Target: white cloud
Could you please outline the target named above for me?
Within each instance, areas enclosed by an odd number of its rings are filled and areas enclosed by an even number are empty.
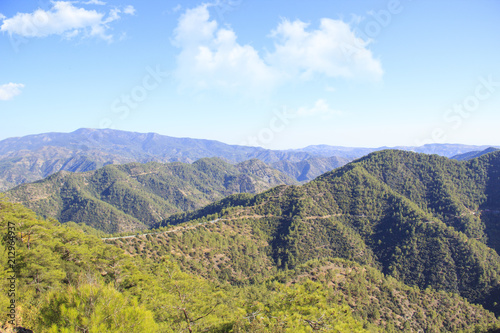
[[[98,0],[90,0],[86,2],[83,2],[83,4],[92,5],[106,5],[106,2],[105,2]]]
[[[124,8],[123,13],[130,15],[135,15],[135,11],[136,11],[134,7],[131,5],[129,5]]]
[[[337,110],[331,109],[327,102],[323,99],[318,99],[312,107],[302,107],[297,110],[296,115],[300,117],[307,117],[320,116],[324,119],[330,118],[334,116],[340,115],[343,113]]]
[[[275,50],[262,57],[253,46],[239,43],[235,32],[229,27],[219,27],[217,21],[210,18],[209,8],[215,4],[205,4],[195,8],[186,10],[180,17],[173,36],[173,44],[181,49],[177,59],[177,76],[184,87],[194,87],[200,89],[216,88],[231,89],[239,89],[247,94],[268,91],[278,84],[299,79],[309,79],[316,75],[357,79],[377,80],[381,78],[383,71],[379,60],[374,59],[372,53],[367,47],[369,42],[357,37],[349,25],[341,20],[322,19],[318,29],[310,31],[307,24],[299,20],[292,22],[284,20],[271,32],[270,37],[275,40]]]
[[[64,36],[64,38],[68,39],[68,40],[73,38],[77,36],[78,36],[79,32],[79,30],[75,29],[76,30],[66,32],[63,36]]]
[[[184,86],[194,87],[199,89],[210,88],[221,88],[225,90],[240,90],[250,95],[263,92],[273,86],[279,77],[278,72],[266,64],[255,49],[249,45],[241,45],[236,41],[237,37],[233,30],[226,28],[219,28],[216,20],[210,20],[208,5],[206,4],[192,9],[188,9],[180,18],[174,33],[173,43],[182,49],[177,59],[178,66],[176,74]]]
[[[0,20],[2,20],[6,18],[6,16],[1,13],[0,14]]]
[[[121,10],[117,8],[112,8],[114,9],[111,9],[108,16],[103,22],[105,24],[115,21],[121,18],[120,17]]]
[[[269,63],[285,72],[307,78],[315,74],[321,74],[330,77],[373,79],[377,80],[381,78],[383,73],[380,61],[373,58],[372,52],[365,47],[370,43],[356,36],[349,25],[343,21],[324,18],[321,21],[319,29],[308,31],[308,24],[298,20],[291,22],[284,19],[270,35],[276,39],[275,46],[275,51],[267,56]]]
[[[0,100],[5,100],[3,101],[9,100],[18,95],[21,94],[21,89],[24,88],[24,84],[14,83],[10,83],[6,84],[0,85]]]
[[[105,24],[115,21],[121,18],[120,14],[122,13],[130,15],[135,15],[135,9],[133,6],[129,5],[124,8],[123,11],[117,8],[115,8],[111,9],[108,16],[103,22]]]
[[[39,9],[32,13],[19,13],[11,18],[5,19],[0,27],[0,31],[16,34],[25,37],[44,37],[52,35],[60,35],[66,38],[72,38],[78,35],[82,35],[86,37],[99,37],[108,41],[112,41],[112,35],[106,33],[109,28],[108,24],[119,19],[120,9],[112,9],[106,17],[106,14],[95,10],[87,10],[83,8],[78,8],[68,1],[55,1],[52,8],[47,11]],[[131,10],[126,8],[128,14]]]

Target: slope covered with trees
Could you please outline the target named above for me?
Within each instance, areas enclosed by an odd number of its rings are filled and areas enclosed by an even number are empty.
[[[498,242],[500,199],[500,152],[494,152],[468,162],[460,162],[437,156],[398,151],[384,151],[375,153],[334,171],[326,174],[303,186],[281,186],[257,195],[235,195],[191,213],[175,215],[162,222],[159,226],[175,225],[181,222],[202,223],[206,221],[220,219],[236,224],[254,243],[254,248],[262,247],[268,258],[279,269],[291,269],[314,258],[339,257],[374,267],[404,283],[424,289],[430,286],[439,290],[458,293],[472,302],[482,304],[499,315],[500,283],[500,262]],[[222,270],[237,283],[260,272],[241,272],[239,263],[234,269]],[[249,246],[227,246],[232,252]],[[228,259],[239,258],[239,254],[225,255]],[[245,266],[248,270],[261,264]],[[264,263],[264,257],[255,256]],[[258,243],[259,238],[267,243]]]
[[[419,331],[423,329],[430,332],[463,330],[470,332],[485,332],[499,324],[492,314],[479,306],[472,305],[458,296],[427,289],[410,288],[370,267],[339,259],[312,261],[272,276],[259,283],[236,286],[214,278],[208,279],[181,269],[172,256],[165,255],[154,261],[144,257],[128,255],[116,246],[106,244],[94,235],[86,234],[76,225],[59,223],[54,220],[41,220],[31,211],[19,205],[9,203],[2,200],[0,206],[1,245],[6,250],[1,256],[0,287],[0,306],[6,308],[11,303],[9,295],[11,269],[15,274],[15,321],[4,312],[0,313],[0,324],[5,332],[11,332],[15,325],[39,332],[290,332],[330,331],[335,332]],[[8,248],[15,247],[16,264],[9,263]]]
[[[114,330],[121,321],[130,332],[137,328],[126,324],[140,318],[156,331],[266,332],[361,331],[486,331],[498,324],[495,315],[500,315],[500,260],[498,244],[500,208],[500,152],[493,152],[472,160],[461,162],[438,156],[388,150],[374,153],[319,177],[304,185],[279,185],[259,194],[237,193],[193,211],[181,212],[150,223],[157,228],[143,235],[107,236],[89,227],[72,223],[61,225],[54,220],[40,220],[30,211],[20,206],[2,202],[1,218],[6,236],[11,219],[16,226],[17,275],[22,296],[18,303],[25,327],[55,332],[81,324],[90,331]],[[265,165],[252,161],[244,163],[234,173],[219,159],[203,159],[191,165],[171,164],[168,170],[159,169],[159,164],[108,166],[72,183],[69,178],[60,178],[52,183],[54,188],[69,183],[72,188],[118,199],[126,197],[119,190],[165,189],[162,184],[179,184],[182,191],[190,191],[186,198],[196,198],[198,185],[210,184],[212,188],[229,191],[242,174],[272,182]],[[189,188],[181,180],[174,181],[173,174],[192,181]],[[146,205],[139,203],[135,208],[142,214]],[[4,246],[9,246],[9,237],[3,237]],[[4,265],[8,265],[8,257],[4,255]],[[3,303],[10,301],[4,294]]]
[[[294,184],[294,180],[256,159],[233,165],[216,158],[207,158],[188,164],[179,162],[166,164],[153,162],[146,164],[133,163],[122,165],[109,165],[95,171],[80,173],[60,172],[38,182],[22,185],[7,192],[6,195],[12,200],[23,204],[43,216],[56,218],[62,222],[73,221],[90,225],[98,229],[110,232],[144,229],[174,213],[196,209],[234,193],[256,193],[281,184]]]

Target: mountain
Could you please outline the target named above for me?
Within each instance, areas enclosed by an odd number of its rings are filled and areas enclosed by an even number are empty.
[[[394,150],[402,150],[428,154],[436,154],[442,156],[449,157],[473,151],[482,150],[487,148],[490,146],[480,146],[456,144],[426,144],[422,146],[403,146],[389,147],[367,148],[344,147],[340,146],[318,145],[314,145],[299,149],[289,150],[295,152],[303,152],[313,154],[313,155],[326,157],[335,156],[346,158],[352,160],[366,155],[372,152],[391,149]]]
[[[241,194],[230,196],[196,211],[171,216],[158,225],[163,233],[179,223],[188,222],[192,225],[214,225],[214,230],[194,232],[198,240],[224,231],[229,236],[231,229],[243,234],[241,241],[231,241],[222,236],[216,245],[200,245],[219,259],[201,265],[203,252],[181,235],[183,251],[188,251],[189,256],[184,256],[167,241],[158,242],[159,249],[154,250],[182,256],[184,267],[239,284],[265,278],[269,266],[284,271],[295,268],[311,259],[342,258],[375,268],[406,284],[424,289],[430,286],[435,289],[455,293],[500,314],[500,200],[500,152],[494,152],[469,161],[460,162],[443,157],[402,151],[387,150],[373,153],[334,171],[325,174],[302,186],[279,186],[258,195]],[[242,266],[237,260],[247,252],[254,260]]]
[[[289,171],[288,176],[295,175],[296,179],[301,182],[313,179],[320,174],[329,171],[350,161],[372,152],[387,149],[387,147],[373,148],[360,148],[320,145],[292,150],[272,150],[256,147],[229,145],[218,141],[187,138],[177,138],[151,133],[140,133],[106,129],[80,129],[70,133],[47,133],[7,139],[0,141],[0,191],[5,191],[18,185],[42,179],[58,171],[78,172],[95,170],[109,164],[122,164],[134,162],[145,163],[154,161],[163,163],[170,162],[180,162],[191,163],[201,158],[210,157],[219,157],[231,163],[237,163],[256,158],[285,172]],[[470,146],[454,144],[432,144],[419,147],[394,147],[398,149],[440,155],[448,157],[472,151],[483,150],[489,146]]]
[[[461,161],[473,159],[492,152],[500,150],[499,149],[494,147],[490,147],[486,149],[481,151],[472,151],[467,153],[456,155],[450,158]]]
[[[73,221],[90,225],[98,229],[110,232],[143,229],[156,223],[174,213],[197,209],[233,193],[257,193],[281,184],[295,184],[294,180],[256,159],[251,160],[232,165],[218,158],[203,158],[191,164],[177,162],[165,164],[152,162],[146,164],[132,163],[121,165],[108,165],[98,170],[80,173],[59,172],[37,182],[21,185],[5,193],[12,201],[21,203],[43,216],[55,218],[62,222]]]
[[[133,162],[134,159],[112,154],[102,152],[97,150],[91,151],[75,151],[67,148],[46,146],[33,151],[28,150],[12,151],[0,156],[0,191],[4,191],[20,184],[27,183],[42,179],[56,172],[63,170],[73,172],[83,172],[98,169],[108,164],[123,164]]]
[[[350,161],[349,159],[336,156],[330,157],[313,157],[303,161],[297,162],[292,162],[284,160],[272,163],[272,167],[284,173],[300,182],[309,181],[324,173],[345,165]]]
[[[232,163],[236,163],[255,158],[267,163],[272,163],[282,160],[297,162],[312,158],[311,154],[300,152],[274,151],[261,148],[232,145],[225,144],[218,141],[186,138],[177,138],[151,133],[146,134],[106,129],[99,130],[91,129],[80,129],[71,133],[48,133],[15,138],[11,138],[0,141],[0,191],[4,191],[17,185],[42,179],[58,171],[65,171],[78,172],[95,170],[105,165],[112,164],[122,164],[134,162],[145,163],[153,161],[165,163],[178,161],[187,163],[191,163],[201,158],[210,157],[219,157]]]
[[[232,268],[224,263],[225,257],[211,255],[216,248],[221,250],[249,237],[248,228],[238,231],[237,225],[225,224],[211,224],[172,233],[170,240],[173,251],[179,251],[174,256],[166,255],[156,262],[139,255],[131,256],[117,246],[104,243],[90,227],[84,227],[87,234],[76,224],[61,224],[53,220],[42,220],[25,207],[0,200],[0,228],[7,233],[1,244],[5,250],[0,258],[3,268],[0,272],[0,306],[14,310],[16,320],[11,319],[12,311],[3,311],[0,315],[1,332],[93,332],[167,333],[180,332],[254,332],[308,332],[315,331],[352,332],[491,332],[500,327],[500,323],[491,312],[457,295],[434,290],[409,287],[371,267],[340,259],[311,260],[293,269],[274,274],[261,283],[239,286],[232,285],[223,280],[211,279],[180,269],[175,257],[182,257],[186,263],[194,254],[205,261],[216,260],[223,267]],[[248,247],[230,248],[231,253],[245,252],[235,260],[243,266],[252,260],[256,248],[247,242]],[[164,240],[155,241],[152,237],[147,250],[165,248]],[[16,265],[9,266],[9,254],[15,242]],[[17,297],[11,302],[12,284]],[[22,323],[23,328],[13,327],[12,323]],[[210,228],[214,231],[212,237],[207,237]],[[216,232],[220,226],[228,232]],[[183,244],[182,239],[191,243]],[[139,236],[145,240],[148,236]]]

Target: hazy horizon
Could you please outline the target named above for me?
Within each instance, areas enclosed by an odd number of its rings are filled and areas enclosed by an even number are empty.
[[[407,146],[403,145],[387,146],[350,146],[330,145],[321,143],[304,146],[295,147],[279,149],[271,149],[274,150],[298,150],[305,149],[311,147],[327,146],[328,147],[351,148],[373,149],[386,148],[415,147],[422,147],[426,145],[460,145],[464,146],[485,147],[489,147],[500,148],[499,146],[487,144],[473,144],[461,143],[446,142],[442,143],[430,143],[419,146]],[[84,128],[80,128],[73,131],[67,132],[59,132],[59,131],[40,133],[35,133],[27,135],[26,136],[34,136],[46,134],[68,134],[82,130],[115,130],[113,129],[102,129]],[[221,143],[231,145],[235,145],[229,143],[218,140],[207,139],[203,138],[189,137],[173,137],[174,138],[187,139],[204,140],[208,140],[217,141]],[[129,131],[125,131],[126,132],[142,134],[156,134],[164,136],[172,137],[171,136],[158,133],[154,132],[145,132]],[[0,141],[17,138],[21,138],[25,136],[19,136],[17,137],[12,137],[0,139]],[[251,147],[267,148],[258,146],[245,145]],[[116,129],[119,131],[123,131],[123,130]]]

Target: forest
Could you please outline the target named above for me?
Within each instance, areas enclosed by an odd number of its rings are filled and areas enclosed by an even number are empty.
[[[0,221],[3,247],[0,304],[3,310],[14,304],[14,314],[4,310],[0,317],[4,332],[13,332],[17,326],[40,332],[396,332],[493,332],[499,329],[500,259],[498,254],[500,153],[494,152],[469,161],[454,161],[443,157],[398,151],[375,152],[303,185],[280,185],[259,194],[234,194],[194,211],[175,214],[157,223],[148,231],[110,234],[81,223],[59,221],[39,214],[4,197],[0,204]]]

